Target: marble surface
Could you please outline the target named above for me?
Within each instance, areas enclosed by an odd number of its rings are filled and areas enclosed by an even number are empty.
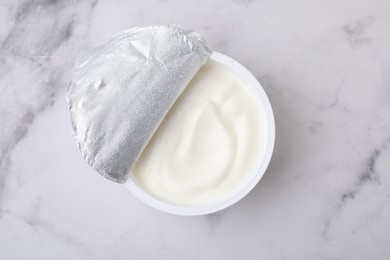
[[[280,0],[182,1],[176,0],[154,1],[47,1],[1,0],[0,6],[0,259],[324,259],[328,260],[345,259],[390,259],[390,3],[385,0],[295,0]],[[122,186],[108,181],[97,174],[83,161],[72,138],[66,102],[64,98],[74,60],[84,49],[105,42],[114,33],[134,25],[179,24],[197,31],[207,39],[210,47],[234,58],[249,68],[263,85],[270,98],[275,113],[277,130],[274,156],[264,178],[246,198],[233,206],[216,214],[197,217],[180,217],[156,211],[136,199]]]

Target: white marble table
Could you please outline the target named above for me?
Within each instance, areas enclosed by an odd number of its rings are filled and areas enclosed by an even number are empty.
[[[2,0],[0,6],[0,259],[301,259],[358,259],[383,260],[390,259],[390,2],[386,0],[330,1],[326,0],[268,1],[239,0],[155,1],[46,1]],[[181,217],[158,212],[134,198],[123,186],[108,181],[97,174],[83,161],[72,139],[66,101],[64,97],[75,57],[86,48],[105,42],[114,33],[132,26],[173,23],[197,30],[207,39],[210,47],[233,57],[249,68],[264,86],[274,108],[277,131],[275,153],[265,177],[247,197],[237,204],[219,213],[198,217]]]

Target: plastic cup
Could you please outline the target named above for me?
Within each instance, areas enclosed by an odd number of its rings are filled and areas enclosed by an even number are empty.
[[[256,171],[248,176],[247,180],[235,191],[231,194],[220,200],[201,205],[189,206],[178,205],[166,202],[154,197],[145,191],[133,181],[131,174],[125,184],[132,194],[145,203],[150,206],[157,209],[171,214],[191,216],[210,214],[226,208],[237,202],[247,195],[256,185],[260,180],[264,174],[270,162],[273,151],[275,139],[275,125],[273,112],[268,98],[263,88],[257,80],[246,68],[236,61],[227,56],[217,52],[213,52],[208,60],[219,63],[242,79],[245,84],[250,90],[258,101],[265,119],[265,143],[260,145],[266,145],[262,156],[259,161]]]

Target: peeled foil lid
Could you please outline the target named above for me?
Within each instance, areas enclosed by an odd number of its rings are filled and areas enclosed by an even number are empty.
[[[208,59],[210,52],[200,35],[190,30],[185,30],[175,26],[151,26],[125,30],[112,37],[107,43],[92,50],[77,62],[67,94],[74,137],[84,159],[99,173],[110,180],[121,183],[125,182],[129,175],[131,169],[170,108],[200,68]]]

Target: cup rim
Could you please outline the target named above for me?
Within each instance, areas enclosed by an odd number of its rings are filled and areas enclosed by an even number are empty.
[[[260,99],[261,105],[264,110],[267,123],[267,134],[266,147],[257,170],[249,176],[247,182],[243,185],[237,191],[226,197],[214,202],[201,205],[190,206],[178,205],[166,202],[152,196],[137,185],[130,176],[124,184],[126,187],[133,195],[146,204],[158,210],[176,215],[193,216],[210,214],[224,209],[236,203],[248,194],[257,184],[263,176],[271,160],[275,142],[275,124],[273,111],[269,99],[260,83],[243,65],[229,57],[221,53],[213,51],[208,60],[217,62],[228,67],[238,74],[242,79],[251,85],[253,89],[255,89]]]

